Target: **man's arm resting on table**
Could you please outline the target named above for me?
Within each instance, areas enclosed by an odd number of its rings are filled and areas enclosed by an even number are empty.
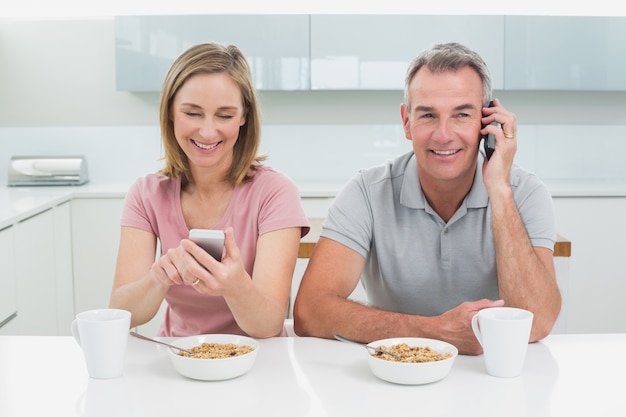
[[[339,243],[322,237],[315,248],[301,283],[294,306],[294,329],[297,335],[331,338],[336,334],[363,342],[369,342],[386,338],[403,336],[432,338],[446,341],[453,344],[464,354],[480,354],[482,350],[475,337],[471,328],[471,318],[479,309],[503,305],[501,301],[482,300],[464,303],[440,316],[428,317],[386,311],[360,304],[347,298],[358,284],[365,260],[361,255]]]

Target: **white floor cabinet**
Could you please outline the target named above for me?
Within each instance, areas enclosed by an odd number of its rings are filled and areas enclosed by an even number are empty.
[[[14,246],[16,280],[17,284],[17,308],[18,312],[14,329],[21,335],[70,335],[70,322],[74,316],[74,300],[72,290],[71,244],[70,225],[71,212],[69,203],[64,203],[21,221],[15,225]]]
[[[73,252],[74,284],[74,298],[76,302],[76,312],[108,307],[114,278],[121,227],[120,222],[124,198],[77,198],[72,201],[72,239],[74,243]],[[137,329],[140,333],[151,336],[155,336],[162,318],[163,309],[148,323]]]
[[[15,327],[16,320],[14,315],[17,311],[17,282],[15,270],[14,247],[14,226],[9,226],[0,230],[0,327],[0,334],[9,334]]]
[[[567,328],[568,333],[601,333],[626,332],[626,266],[624,260],[624,250],[626,246],[623,241],[626,231],[626,197],[587,198],[583,197],[569,198],[554,198],[558,232],[572,242],[572,251],[569,268],[569,278],[567,302],[569,306],[569,312]]]
[[[123,202],[122,198],[77,198],[72,200],[72,228],[74,284],[74,295],[76,312],[102,308],[108,308],[115,270],[120,231],[120,220]]]

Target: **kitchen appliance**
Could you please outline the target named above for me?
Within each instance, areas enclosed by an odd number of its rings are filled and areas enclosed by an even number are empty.
[[[44,156],[40,157],[32,156],[13,156],[10,161],[8,171],[8,186],[15,186],[65,185],[82,185],[89,181],[88,176],[87,163],[85,158],[81,156]]]

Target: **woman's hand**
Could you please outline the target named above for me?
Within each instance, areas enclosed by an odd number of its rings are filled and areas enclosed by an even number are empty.
[[[179,247],[171,248],[154,263],[151,268],[151,274],[162,284],[167,287],[174,285],[180,285],[185,283],[181,274],[179,271],[182,266],[186,264],[184,260],[185,255],[179,244]]]
[[[241,260],[240,252],[235,240],[232,227],[225,229],[225,238],[224,242],[225,252],[221,263],[197,245],[189,240],[182,240],[179,248],[183,253],[178,264],[181,279],[184,284],[193,286],[198,292],[216,296],[226,296],[234,294],[241,290],[243,282],[250,280]]]

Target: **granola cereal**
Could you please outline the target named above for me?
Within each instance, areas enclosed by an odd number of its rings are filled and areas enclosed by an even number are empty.
[[[420,363],[440,361],[451,357],[452,353],[440,353],[433,350],[429,347],[419,347],[421,346],[411,347],[404,343],[388,346],[378,346],[379,351],[372,354],[372,356],[395,362],[412,363]],[[400,356],[402,360],[383,352],[382,351],[390,352]]]
[[[230,344],[210,343],[202,343],[201,345],[193,347],[187,350],[192,351],[192,355],[182,351],[178,353],[181,356],[193,358],[208,359],[221,359],[244,355],[254,350],[251,346],[245,345]]]

